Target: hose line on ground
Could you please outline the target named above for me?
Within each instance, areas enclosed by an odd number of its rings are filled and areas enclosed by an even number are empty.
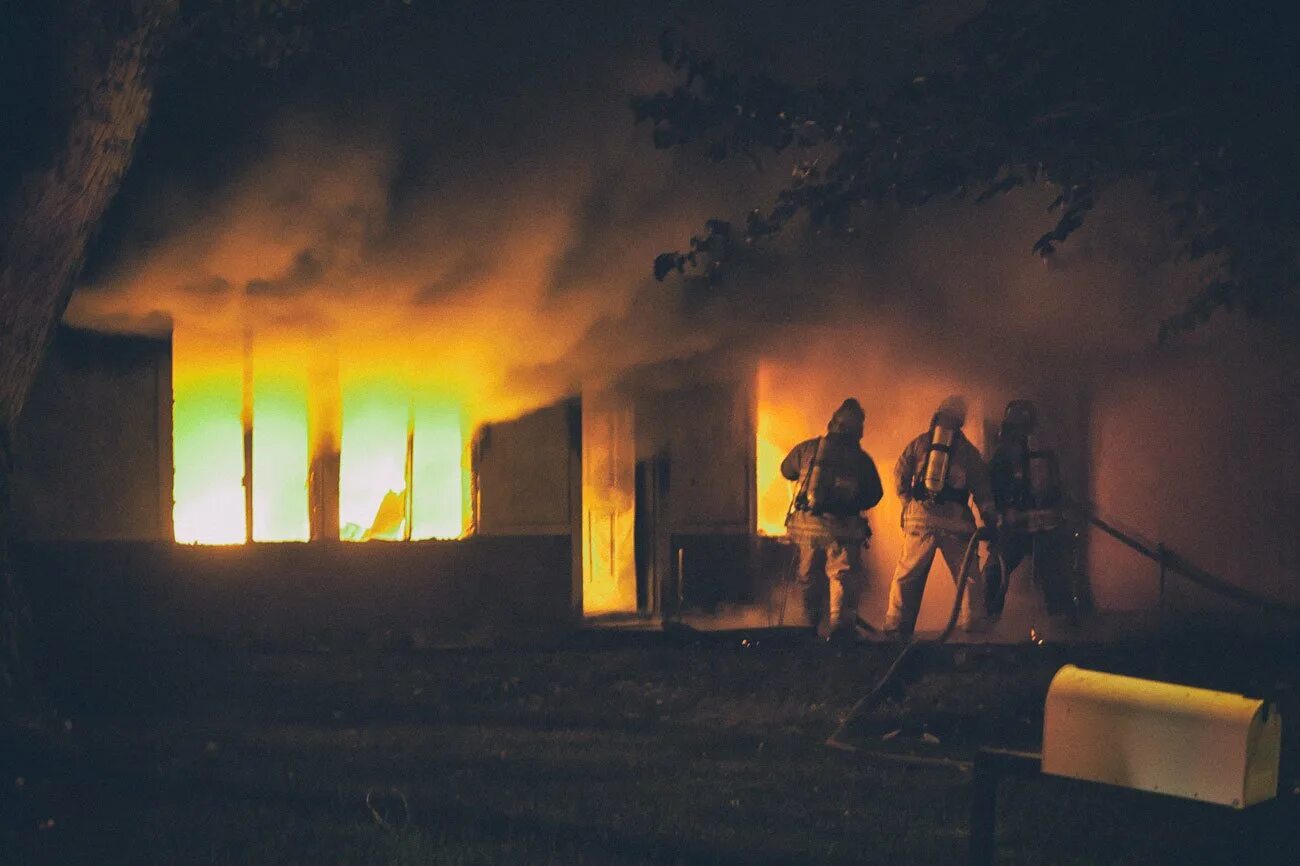
[[[971,536],[961,561],[954,602],[946,625],[940,635],[931,640],[922,640],[914,635],[904,647],[878,683],[855,703],[835,731],[825,743],[830,746],[840,748],[852,748],[840,738],[859,715],[872,709],[880,702],[901,671],[905,661],[917,647],[924,645],[938,646],[946,642],[955,630],[964,598],[967,584],[970,579],[969,568],[979,541],[991,537],[992,533],[987,528],[980,528]],[[994,551],[1002,573],[1002,583],[1007,582],[1005,563],[1000,553]]]

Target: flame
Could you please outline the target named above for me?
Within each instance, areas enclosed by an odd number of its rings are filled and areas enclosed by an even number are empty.
[[[780,464],[792,446],[806,437],[806,419],[795,411],[784,411],[774,392],[773,377],[770,364],[759,364],[756,380],[758,410],[756,418],[756,453],[757,529],[760,534],[779,536],[786,534],[785,520],[796,485],[786,480],[780,473]]]
[[[462,536],[466,529],[469,506],[469,459],[461,411],[456,407],[429,396],[417,394],[414,409],[414,424],[412,520],[412,539],[453,539]]]
[[[390,515],[379,514],[386,498],[404,497],[406,488],[405,471],[406,436],[409,400],[405,388],[391,378],[365,377],[346,384],[343,388],[339,518],[341,538],[345,540],[366,540],[371,539],[401,540],[405,526],[404,508],[395,522]]]
[[[306,541],[309,535],[306,489],[308,462],[308,394],[306,380],[286,373],[255,378],[253,409],[254,420],[253,475],[253,536],[255,541]]]
[[[241,373],[238,365],[209,356],[200,345],[177,334],[173,344],[173,378],[174,532],[177,542],[212,544],[242,543],[245,537],[242,477],[243,469],[241,415]]]
[[[340,484],[340,537],[346,540],[400,540],[406,537],[407,519],[411,521],[410,539],[455,539],[465,531],[463,441],[459,411],[426,394],[412,393],[412,386],[396,377],[366,377],[344,386]],[[413,430],[410,497],[406,489],[406,457],[408,424]]]
[[[253,492],[253,537],[255,541],[304,541],[309,538],[308,473],[314,452],[339,448],[339,535],[344,540],[458,538],[465,532],[468,492],[462,413],[454,399],[407,373],[402,364],[378,357],[367,368],[344,375],[344,381],[331,391],[303,360],[303,347],[269,340],[258,343],[252,356]],[[244,363],[238,347],[178,331],[173,340],[174,526],[178,543],[233,544],[245,541],[243,434],[241,420]],[[411,435],[408,494],[408,430]]]

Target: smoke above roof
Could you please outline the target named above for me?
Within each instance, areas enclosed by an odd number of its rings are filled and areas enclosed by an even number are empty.
[[[1080,376],[1152,343],[1158,321],[1193,290],[1195,272],[1170,260],[1163,218],[1136,188],[1111,197],[1049,264],[1030,255],[1029,246],[1048,223],[1049,190],[1031,188],[985,204],[954,203],[873,215],[857,241],[822,238],[798,227],[761,249],[739,251],[719,286],[674,276],[657,283],[650,270],[655,254],[679,246],[710,217],[737,219],[767,198],[789,173],[788,158],[710,166],[697,154],[654,151],[647,128],[634,128],[626,97],[670,83],[654,49],[661,9],[619,20],[615,35],[565,49],[552,38],[574,20],[542,25],[535,41],[517,22],[493,43],[436,65],[398,33],[359,48],[337,93],[317,84],[256,115],[235,164],[201,185],[179,169],[151,172],[146,141],[133,195],[114,218],[130,227],[72,302],[66,319],[79,326],[136,332],[173,327],[177,334],[238,353],[243,334],[280,347],[285,364],[327,345],[365,365],[411,370],[466,403],[476,418],[504,417],[577,391],[630,380],[668,382],[706,372],[721,375],[767,356],[829,364],[867,354],[948,380],[982,383],[1056,375]],[[715,22],[709,36],[719,45],[754,55],[755,32]],[[164,150],[185,112],[164,106],[153,148]],[[805,26],[838,52],[851,51],[820,17]],[[198,162],[222,157],[199,147]]]

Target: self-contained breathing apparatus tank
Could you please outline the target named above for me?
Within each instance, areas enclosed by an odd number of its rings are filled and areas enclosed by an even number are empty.
[[[1047,532],[1055,529],[1061,524],[1060,503],[1060,483],[1059,470],[1055,454],[1039,445],[1037,438],[1031,432],[1026,442],[1023,461],[1024,467],[1024,503],[1008,515],[1012,524],[1029,533]]]
[[[932,421],[929,433],[929,440],[924,459],[920,461],[916,469],[912,485],[913,498],[924,501],[935,501],[943,495],[946,488],[952,448],[956,437],[956,428],[943,423],[940,415],[936,414]]]
[[[822,471],[823,457],[828,437],[823,436],[818,439],[817,445],[806,476],[803,489],[797,497],[795,507],[816,514],[821,513],[824,500],[820,494],[825,492],[819,489],[822,485]]]
[[[932,496],[936,496],[943,490],[946,480],[955,431],[940,425],[937,420],[932,424],[930,442],[927,451],[924,474],[924,487]]]
[[[795,499],[794,508],[817,515],[828,513],[845,515],[858,511],[857,503],[860,495],[859,480],[851,470],[842,444],[826,436],[820,438],[805,477],[805,482]]]
[[[1034,508],[1050,508],[1058,504],[1060,485],[1059,470],[1055,454],[1041,446],[1035,433],[1029,433],[1026,445],[1026,474]]]
[[[1059,525],[1060,475],[1056,455],[1041,444],[1037,432],[1037,408],[1030,400],[1017,399],[1009,402],[1004,416],[1000,439],[1010,458],[1003,469],[1010,472],[1009,484],[1002,488],[1004,519],[1019,530],[1033,533],[1053,530]]]

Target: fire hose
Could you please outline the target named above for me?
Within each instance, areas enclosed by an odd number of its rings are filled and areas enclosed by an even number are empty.
[[[900,652],[878,683],[852,706],[843,720],[825,743],[830,746],[840,748],[850,747],[841,738],[856,717],[874,708],[883,700],[903,669],[904,663],[919,646],[939,646],[946,642],[955,630],[970,577],[969,571],[979,540],[992,538],[992,532],[986,528],[980,528],[971,536],[961,561],[954,602],[945,628],[935,639],[923,640],[913,635]],[[1007,583],[1005,562],[996,548],[989,553],[997,558],[1002,575],[1002,585]]]

